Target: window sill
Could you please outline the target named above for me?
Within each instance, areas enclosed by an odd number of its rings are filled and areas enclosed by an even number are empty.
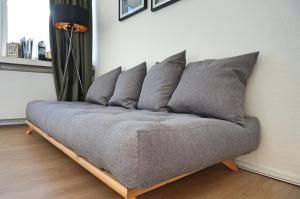
[[[0,57],[0,63],[7,64],[19,65],[34,66],[39,66],[52,67],[52,63],[53,62],[49,61],[33,60],[20,58],[6,57]]]
[[[19,58],[5,57],[0,57],[0,70],[9,71],[27,72],[40,73],[53,73],[52,61],[48,61],[32,60]]]

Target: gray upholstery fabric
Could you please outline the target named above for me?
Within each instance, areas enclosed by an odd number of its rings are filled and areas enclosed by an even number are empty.
[[[246,118],[244,127],[234,123],[222,120],[202,118],[195,115],[169,113],[165,112],[153,112],[146,110],[127,109],[120,107],[103,106],[81,102],[57,102],[35,101],[28,104],[27,109],[27,118],[51,136],[83,157],[96,166],[108,170],[124,185],[130,188],[139,187],[147,187],[182,174],[197,171],[227,159],[232,159],[238,156],[249,153],[257,148],[259,140],[259,124],[256,118]]]
[[[229,58],[214,60],[205,60],[188,64],[188,65],[183,73],[180,81],[168,104],[168,108],[172,111],[180,113],[193,113],[202,116],[218,118],[234,122],[243,125],[245,124],[244,117],[243,106],[247,80],[250,75],[257,60],[258,52]]]
[[[94,103],[102,105],[107,105],[110,99],[113,94],[118,76],[121,72],[121,67],[119,67],[99,77],[94,81],[89,89],[87,94],[86,97],[86,102]]]
[[[152,67],[148,72],[145,78],[142,89],[139,101],[138,102],[138,109],[146,109],[154,111],[166,111],[167,104],[171,97],[179,81],[181,75],[186,63],[186,59],[185,57],[186,51],[182,51],[184,52],[179,53],[168,58]]]
[[[131,109],[136,108],[137,104],[140,94],[145,76],[147,72],[146,62],[144,62],[133,68],[129,70],[125,71],[124,71],[120,74],[116,83],[116,85],[114,93],[109,102],[110,107],[111,106],[120,106]]]

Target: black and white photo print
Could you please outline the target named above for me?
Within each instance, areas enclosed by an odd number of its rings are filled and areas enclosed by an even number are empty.
[[[147,9],[147,0],[119,0],[119,20],[121,21],[126,19],[146,9]]]
[[[151,11],[153,11],[153,12],[163,8],[176,2],[180,0],[151,0]]]

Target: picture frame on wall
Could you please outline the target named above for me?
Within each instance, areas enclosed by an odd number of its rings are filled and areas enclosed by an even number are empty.
[[[119,21],[122,21],[139,13],[147,9],[147,0],[119,0]]]
[[[179,1],[181,0],[151,0],[151,11],[154,12],[161,9],[174,3]]]

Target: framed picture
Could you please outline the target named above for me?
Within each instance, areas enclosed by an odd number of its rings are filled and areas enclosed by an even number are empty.
[[[19,44],[17,43],[13,43],[13,42],[11,43],[7,43],[6,48],[6,52],[7,50],[6,55],[9,57],[13,57],[18,58],[19,56]]]
[[[147,9],[147,0],[119,0],[119,21],[122,21],[142,11]]]
[[[151,0],[151,11],[154,12],[165,7],[174,3],[180,0]]]

